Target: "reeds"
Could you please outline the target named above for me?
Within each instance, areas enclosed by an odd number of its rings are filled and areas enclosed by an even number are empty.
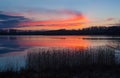
[[[37,49],[32,49],[29,53],[28,51],[26,62],[26,67],[27,69],[31,69],[37,71],[53,70],[66,69],[66,68],[73,69],[77,67],[77,68],[89,66],[111,66],[115,65],[115,55],[114,51],[108,48],[102,47],[98,47],[100,48],[94,48],[96,49],[90,48],[85,49],[87,50],[75,49],[57,49],[59,48],[45,49],[41,48]]]
[[[120,77],[119,73],[120,71],[120,67],[118,63],[116,63],[116,59],[118,61],[116,58],[114,50],[109,48],[103,47],[98,47],[96,48],[92,48],[82,49],[82,50],[77,48],[73,49],[57,48],[38,48],[30,49],[26,57],[26,64],[24,68],[22,68],[18,71],[14,71],[12,65],[14,66],[16,65],[11,64],[10,65],[8,61],[8,64],[4,67],[6,68],[5,71],[0,71],[0,78],[9,78],[7,77],[14,78],[76,78],[74,77],[79,78],[110,78],[108,77],[114,78],[118,78]],[[18,65],[17,63],[16,66]]]

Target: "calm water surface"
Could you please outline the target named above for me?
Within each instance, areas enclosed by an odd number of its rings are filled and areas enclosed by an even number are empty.
[[[71,48],[77,48],[84,49],[88,47],[102,46],[106,46],[110,45],[111,46],[115,46],[119,44],[120,42],[120,37],[102,36],[0,36],[0,57],[7,56],[23,55],[24,55],[26,50],[28,50],[32,48],[41,47],[45,47],[49,48],[54,47]]]
[[[70,49],[75,48],[86,49],[88,47],[106,46],[111,46],[118,47],[116,46],[120,44],[120,37],[114,36],[0,36],[0,63],[1,67],[3,65],[4,67],[4,63],[8,63],[8,62],[7,58],[8,59],[12,61],[13,59],[18,61],[18,63],[19,61],[21,66],[22,64],[23,66],[24,62],[20,60],[23,60],[23,58],[31,48],[40,48],[38,47],[50,48],[54,47],[61,48],[72,48]]]

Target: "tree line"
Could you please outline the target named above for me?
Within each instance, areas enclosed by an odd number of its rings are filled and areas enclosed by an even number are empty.
[[[45,30],[47,31],[38,30],[40,31],[36,30],[37,31],[33,30],[28,30],[30,31],[26,30],[18,30],[12,29],[6,30],[0,29],[0,35],[120,35],[120,26],[112,26],[108,27],[104,26],[101,27],[93,26],[91,27],[86,28],[75,30],[68,30],[64,29],[56,30]]]

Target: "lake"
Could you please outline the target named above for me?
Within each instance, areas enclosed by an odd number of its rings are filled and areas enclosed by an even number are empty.
[[[45,48],[43,49],[52,48],[67,48],[71,49],[78,48],[82,50],[83,50],[90,47],[95,47],[93,48],[101,46],[110,47],[112,49],[119,49],[120,39],[120,37],[114,36],[48,36],[36,35],[28,36],[30,35],[27,35],[23,36],[0,36],[0,66],[5,66],[7,63],[9,66],[9,63],[15,63],[15,59],[19,65],[22,66],[25,64],[24,59],[25,61],[25,57],[28,51],[30,51],[33,47],[34,49],[37,48]]]

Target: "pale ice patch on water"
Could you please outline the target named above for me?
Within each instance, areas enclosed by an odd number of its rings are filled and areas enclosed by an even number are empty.
[[[119,64],[120,64],[120,50],[115,50],[115,55],[116,63]]]
[[[5,47],[0,47],[0,50],[3,49],[7,48]]]
[[[10,70],[8,69],[12,70],[10,69],[15,70],[19,70],[22,66],[24,69],[25,63],[25,56],[14,56],[10,57],[12,56],[8,56],[6,57],[1,57],[0,60],[0,68],[1,72],[3,70]]]
[[[0,47],[0,50],[4,49],[13,50],[20,50],[22,48],[12,48],[4,47]]]

